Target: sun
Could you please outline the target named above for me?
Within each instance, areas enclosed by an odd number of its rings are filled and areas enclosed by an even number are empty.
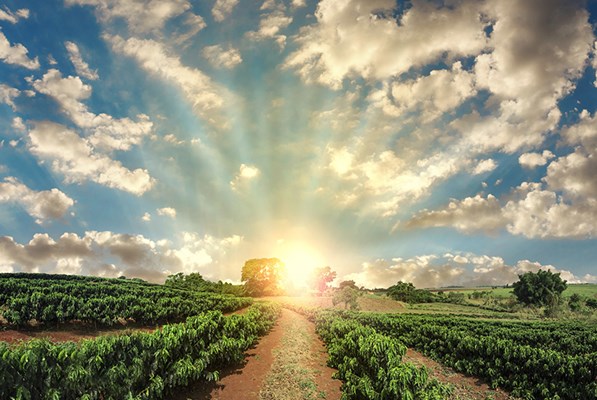
[[[304,290],[308,289],[312,273],[315,268],[324,266],[324,261],[321,253],[312,246],[304,243],[292,243],[287,245],[283,245],[280,253],[280,259],[285,265],[287,273],[286,281],[283,285],[289,290]]]

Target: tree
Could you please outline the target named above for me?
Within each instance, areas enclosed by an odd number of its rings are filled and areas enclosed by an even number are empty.
[[[277,258],[261,258],[259,259],[251,259],[246,261],[242,269],[241,280],[245,285],[245,289],[248,295],[255,296],[279,295],[282,291],[280,284],[285,274],[285,264]]]
[[[436,296],[432,293],[427,290],[420,289],[416,289],[412,283],[399,281],[396,285],[389,287],[387,291],[387,295],[395,300],[410,303],[429,303],[434,302],[438,300],[438,296]]]
[[[358,290],[358,288],[354,280],[346,280],[339,283],[339,289],[343,289],[346,287],[348,287]]]
[[[358,305],[358,298],[361,294],[359,290],[349,287],[344,287],[344,288],[337,290],[333,296],[332,301],[334,306],[340,303],[344,303],[346,310],[349,306],[351,310],[358,310],[359,306]]]
[[[200,273],[193,273],[186,275],[181,272],[176,274],[168,276],[165,282],[165,285],[182,289],[200,291],[216,291],[211,287],[212,283],[204,279]]]
[[[546,306],[552,307],[558,304],[560,299],[561,293],[567,288],[566,281],[561,279],[560,273],[553,273],[550,271],[540,270],[536,273],[528,272],[519,276],[519,281],[512,285],[514,295],[517,297],[518,301],[527,305]]]
[[[313,271],[312,280],[314,288],[318,291],[318,295],[321,296],[328,288],[328,283],[332,282],[336,277],[336,272],[331,270],[329,266],[317,268]]]

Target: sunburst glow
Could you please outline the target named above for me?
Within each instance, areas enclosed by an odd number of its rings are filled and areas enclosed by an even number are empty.
[[[287,274],[287,278],[285,284],[286,288],[290,290],[297,289],[308,289],[313,271],[315,268],[323,266],[325,262],[321,253],[312,246],[301,242],[296,242],[282,247],[279,258],[285,263]]]

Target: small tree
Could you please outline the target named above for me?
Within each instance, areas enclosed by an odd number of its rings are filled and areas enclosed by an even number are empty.
[[[285,268],[284,263],[277,258],[263,258],[259,259],[253,259],[247,260],[242,268],[241,276],[241,280],[245,285],[246,294],[253,296],[258,296],[279,295],[282,291],[280,284],[285,274]]]
[[[346,310],[349,306],[351,310],[359,310],[358,299],[360,295],[360,291],[356,289],[349,287],[345,287],[336,291],[332,299],[333,304],[334,306],[338,304],[343,303]]]
[[[314,287],[317,291],[320,297],[328,288],[328,283],[332,282],[336,277],[336,272],[331,270],[330,266],[323,267],[317,268],[313,271],[312,278],[312,282]]]
[[[349,287],[358,290],[358,288],[354,280],[346,280],[339,283],[339,289],[344,289],[345,287]]]
[[[528,272],[519,276],[519,281],[513,284],[513,292],[519,302],[528,305],[555,307],[560,302],[561,293],[567,288],[566,281],[561,279],[560,273],[553,273],[550,271],[540,270],[536,273]]]

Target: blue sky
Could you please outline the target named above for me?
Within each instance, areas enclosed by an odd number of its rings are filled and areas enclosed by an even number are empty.
[[[341,279],[353,279],[366,287],[383,287],[404,279],[422,288],[455,285],[496,285],[514,282],[518,274],[543,268],[559,272],[570,282],[597,282],[597,122],[595,38],[596,2],[575,1],[344,1],[149,0],[68,0],[60,1],[5,1],[0,7],[0,270],[139,277],[158,282],[177,272],[198,272],[210,279],[237,282],[245,259],[277,256],[287,263],[293,281],[300,282],[314,266],[331,265]]]

